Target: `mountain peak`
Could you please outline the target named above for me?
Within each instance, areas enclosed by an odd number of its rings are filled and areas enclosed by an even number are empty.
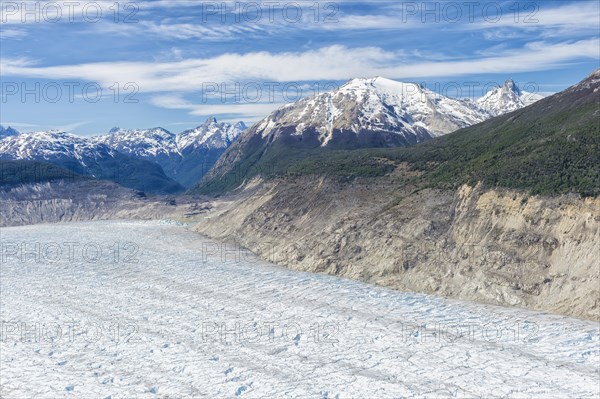
[[[502,88],[508,91],[511,91],[516,93],[520,93],[520,90],[516,83],[515,83],[513,79],[507,79],[504,83],[504,84]]]
[[[20,134],[17,130],[9,126],[6,128],[4,128],[1,124],[0,127],[0,138],[2,138],[12,136],[16,136]]]
[[[394,87],[394,86],[398,87],[409,84],[414,84],[412,83],[408,83],[397,81],[383,77],[379,76],[368,78],[354,78],[345,83],[342,87],[350,86],[365,85],[369,85],[383,87]]]
[[[113,127],[109,132],[109,135],[115,135],[117,134],[123,136],[149,136],[158,135],[168,137],[174,136],[174,134],[167,130],[161,127],[155,127],[147,129],[130,129],[117,127]]]
[[[403,83],[398,81],[397,81],[380,76],[377,76],[371,79],[373,83],[386,84],[396,84]]]
[[[66,135],[76,137],[78,136],[76,136],[63,130],[57,129],[49,129],[51,130],[43,131],[35,131],[30,133],[30,134],[39,135],[52,135],[56,136],[57,135],[64,136]]]
[[[571,87],[572,90],[589,89],[587,88],[594,87],[596,92],[600,91],[600,88],[596,87],[600,82],[600,68],[598,68],[589,75],[582,81],[578,83]]]
[[[533,103],[543,98],[543,96],[536,93],[531,93],[521,90],[518,86],[512,79],[507,79],[501,87],[495,87],[488,92],[481,98],[477,100],[477,104],[483,109],[488,111],[492,116],[496,116],[517,110]]]
[[[278,110],[251,127],[248,135],[255,134],[261,136],[264,141],[280,139],[287,140],[301,146],[316,146],[340,149],[350,148],[408,146],[483,121],[486,117],[476,105],[439,95],[415,83],[407,83],[396,81],[378,76],[373,78],[354,78],[341,87],[325,93],[305,98]]]
[[[246,125],[241,121],[234,125],[224,122],[219,123],[215,117],[211,116],[201,125],[193,129],[187,130],[177,135],[177,145],[182,152],[191,148],[208,148],[213,149],[226,148],[246,129]]]

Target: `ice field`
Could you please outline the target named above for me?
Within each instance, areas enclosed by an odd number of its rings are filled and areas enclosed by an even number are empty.
[[[423,397],[600,398],[600,327],[598,323],[542,313],[459,302],[419,294],[403,293],[332,277],[295,272],[263,262],[231,244],[224,246],[202,237],[173,222],[130,222],[118,221],[1,228],[1,290],[0,397],[5,398],[113,398],[235,397],[386,398]]]

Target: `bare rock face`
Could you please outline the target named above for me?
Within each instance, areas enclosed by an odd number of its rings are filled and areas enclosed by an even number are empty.
[[[537,93],[531,93],[520,89],[513,80],[509,79],[501,87],[497,87],[491,90],[476,102],[481,108],[487,111],[493,116],[498,116],[531,105],[545,97]]]
[[[366,281],[394,288],[492,304],[530,308],[600,321],[600,270],[597,265],[600,252],[600,199],[582,199],[576,196],[565,196],[552,198],[530,197],[511,191],[484,190],[466,186],[455,192],[426,190],[415,194],[399,190],[393,180],[365,181],[346,186],[322,179],[318,184],[306,185],[283,181],[251,185],[231,201],[216,201],[208,215],[195,218],[197,231],[220,240],[235,241],[270,261],[298,270],[324,273]]]
[[[131,190],[108,181],[90,180],[62,180],[40,183],[19,185],[10,187],[0,187],[0,227],[92,220],[128,219],[161,219],[184,212],[161,197],[148,198],[142,193]]]

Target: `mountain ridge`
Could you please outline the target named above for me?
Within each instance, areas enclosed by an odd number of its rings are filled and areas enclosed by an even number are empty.
[[[400,82],[381,77],[352,79],[337,89],[301,99],[295,103],[285,105],[249,128],[242,121],[235,124],[220,122],[213,116],[197,127],[175,134],[161,127],[146,129],[125,129],[114,127],[105,135],[83,138],[71,135],[69,140],[45,137],[50,154],[61,144],[65,147],[59,157],[64,158],[69,154],[76,160],[82,156],[72,149],[80,146],[80,152],[91,146],[99,146],[98,150],[114,156],[110,151],[116,151],[126,156],[157,164],[168,178],[186,187],[193,187],[208,174],[225,172],[245,157],[251,160],[246,166],[251,166],[269,151],[276,154],[274,158],[286,156],[286,149],[300,153],[307,150],[403,147],[411,146],[487,120],[493,116],[523,107],[541,97],[520,90],[512,80],[507,80],[503,86],[491,90],[479,100],[455,99],[438,94],[419,84]],[[42,154],[27,158],[27,147],[40,147],[35,141],[36,132],[23,136],[14,130],[4,129],[7,139],[16,137],[21,139],[7,141],[0,150],[5,158],[46,159]],[[26,147],[18,143],[26,138]],[[6,143],[12,143],[12,149]]]
[[[464,184],[474,185],[481,183],[489,187],[501,187],[528,191],[531,195],[576,193],[585,196],[599,196],[600,190],[600,75],[598,71],[585,79],[561,92],[545,98],[531,105],[410,148],[372,149],[316,153],[285,166],[282,173],[289,175],[323,174],[342,177],[383,176],[400,168],[403,178],[419,186],[446,189],[455,189]],[[215,183],[212,188],[216,190],[226,187]]]
[[[150,193],[171,193],[180,192],[183,188],[176,182],[168,178],[157,164],[127,156],[105,145],[59,130],[53,130],[45,132],[33,132],[7,137],[0,141],[0,160],[7,161],[25,160],[46,162],[54,164],[69,170],[74,173],[95,178],[99,180],[112,180],[126,187],[132,188]]]
[[[239,176],[238,183],[273,165],[290,164],[311,154],[324,151],[370,148],[406,147],[415,145],[469,126],[475,125],[493,117],[494,112],[506,112],[510,109],[526,106],[523,99],[516,94],[519,90],[513,81],[509,89],[513,95],[507,96],[507,88],[502,87],[488,92],[482,106],[476,101],[465,99],[455,99],[441,95],[414,83],[406,83],[378,77],[352,79],[338,89],[302,99],[292,104],[285,105],[254,125],[242,134],[234,144],[228,148],[199,186],[215,180],[222,179],[233,171]],[[495,111],[488,111],[484,106],[499,104]],[[223,183],[228,186],[234,183]]]
[[[492,116],[499,116],[530,105],[545,97],[541,95],[521,90],[512,79],[508,79],[502,86],[494,88],[486,93],[483,97],[479,98],[476,102],[478,105],[492,114]]]
[[[160,127],[148,129],[130,129],[112,128],[108,135],[95,136],[91,139],[96,142],[105,144],[110,147],[127,155],[154,162],[161,166],[167,176],[186,187],[193,185],[203,177],[229,145],[247,128],[243,121],[232,124],[225,122],[218,122],[215,117],[209,117],[205,122],[197,127],[176,134]]]
[[[20,134],[20,132],[13,128],[9,126],[6,128],[4,128],[1,124],[0,127],[0,140],[6,137],[15,136]]]
[[[213,116],[196,128],[175,134],[161,127],[146,129],[124,129],[116,127],[112,128],[107,135],[83,137],[57,130],[23,133],[16,132],[0,137],[0,159],[18,159],[47,161],[72,168],[79,173],[104,176],[106,172],[93,171],[84,164],[91,159],[99,158],[101,153],[104,158],[129,158],[157,165],[163,171],[159,173],[154,167],[150,167],[152,173],[165,174],[160,179],[168,179],[187,187],[197,183],[212,166],[223,152],[247,126],[242,121],[233,125],[225,122],[218,122]],[[138,182],[134,188],[142,187],[144,182]],[[3,128],[2,132],[9,130]]]

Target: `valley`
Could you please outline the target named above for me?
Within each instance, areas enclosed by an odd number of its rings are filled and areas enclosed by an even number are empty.
[[[0,399],[150,399],[199,398],[390,399],[408,398],[600,399],[600,6],[600,1],[433,1],[249,2],[243,1],[37,2],[0,1]]]
[[[597,125],[598,71],[582,82],[558,94],[512,112],[408,148],[377,148],[344,150],[326,145],[299,148],[277,133],[271,139],[256,132],[267,122],[257,123],[227,149],[209,174],[184,195],[150,195],[102,180],[53,169],[45,163],[37,164],[37,181],[25,173],[18,174],[26,185],[21,185],[7,162],[2,177],[11,178],[0,192],[1,226],[92,220],[131,219],[150,220],[168,218],[183,221],[205,236],[247,248],[263,259],[293,269],[354,279],[403,291],[432,294],[450,298],[557,313],[596,321],[600,320],[600,271],[596,265],[600,250],[600,158],[600,130]],[[352,81],[349,88],[365,83]],[[216,120],[208,120],[207,125],[215,126]]]
[[[551,198],[533,197],[511,190],[464,186],[454,192],[432,189],[415,192],[409,187],[401,189],[393,178],[363,179],[348,184],[329,179],[312,180],[309,186],[305,180],[253,181],[244,191],[233,197],[212,201],[208,213],[184,219],[200,233],[221,241],[234,242],[253,251],[263,259],[298,270],[341,276],[405,291],[419,292],[495,305],[520,307],[600,321],[600,272],[597,261],[600,251],[600,200],[563,196]]]
[[[465,397],[592,398],[596,397],[600,334],[597,323],[548,314],[447,300],[426,295],[396,292],[355,281],[287,270],[257,259],[242,249],[209,240],[172,221],[146,222],[121,220],[114,222],[93,222],[2,228],[2,241],[12,245],[3,255],[0,296],[2,328],[0,363],[2,397],[83,397],[120,398],[143,397],[284,397],[307,396],[325,398],[376,395],[382,397],[414,396]],[[21,254],[18,249],[53,244],[51,252]],[[69,242],[74,251],[57,252]],[[93,245],[94,253],[82,249]]]

